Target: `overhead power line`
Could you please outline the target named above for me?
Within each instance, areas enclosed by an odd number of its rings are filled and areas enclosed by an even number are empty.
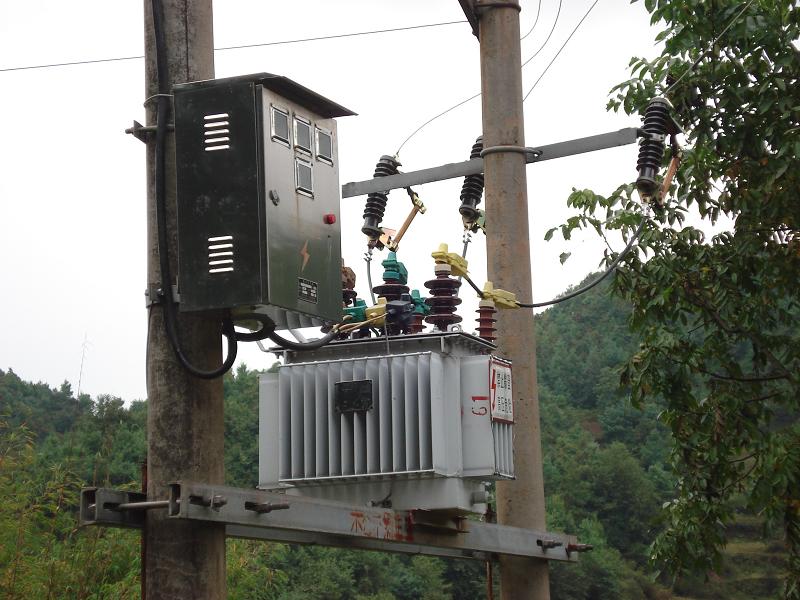
[[[582,24],[592,11],[599,1],[600,0],[595,0],[577,24],[554,56],[534,83],[523,98],[523,102],[527,99],[532,92],[570,41]]]
[[[537,13],[534,22],[532,26],[528,31],[528,32],[521,37],[520,40],[521,41],[528,37],[535,29],[538,23],[541,12],[541,0],[538,0]]]
[[[524,66],[531,62],[547,45],[558,23],[562,8],[563,0],[559,0],[556,16],[550,31],[547,36],[544,42],[537,51],[522,63],[521,66]]]
[[[467,23],[463,20],[457,21],[442,22],[376,30],[364,31],[279,41],[219,47],[215,48],[215,51],[224,51],[249,48],[283,45],[344,38],[413,30]],[[7,72],[91,64],[144,59],[143,55],[130,56],[94,59],[57,63],[42,64],[0,68],[0,72]]]
[[[710,44],[697,58],[687,70],[683,73],[667,88],[663,92],[665,96],[676,87],[679,82],[696,68],[708,52],[713,49],[722,37],[738,20],[748,9],[753,4],[754,0],[750,0],[729,22]]]
[[[481,96],[480,91],[478,93],[463,100],[451,106],[445,110],[429,119],[412,132],[400,145],[395,154],[397,156],[405,145],[418,133],[426,126],[466,103]],[[562,6],[564,0],[559,0],[556,16],[550,31],[546,39],[536,52],[521,63],[521,68],[530,63],[547,45],[550,40],[559,20]],[[531,33],[532,29],[524,36],[522,36],[521,40]],[[537,13],[536,22],[539,16]],[[535,21],[534,26],[537,26]]]

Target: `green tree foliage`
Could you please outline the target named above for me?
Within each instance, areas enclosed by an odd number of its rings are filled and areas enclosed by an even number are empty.
[[[790,554],[784,597],[800,599],[800,426],[796,418],[800,396],[800,286],[796,283],[800,265],[800,204],[797,196],[800,171],[800,54],[796,48],[800,26],[800,7],[791,0],[680,0],[645,0],[653,22],[662,25],[663,53],[653,60],[634,58],[631,63],[633,78],[612,89],[610,108],[636,114],[657,94],[667,93],[686,132],[684,157],[665,208],[645,217],[627,185],[605,198],[587,190],[574,192],[568,201],[580,212],[561,228],[567,236],[574,228],[589,227],[598,231],[621,230],[628,236],[644,217],[644,233],[613,279],[613,291],[632,306],[631,321],[642,345],[629,359],[621,377],[637,406],[665,403],[661,418],[672,434],[671,463],[678,480],[675,497],[665,507],[664,528],[652,547],[653,558],[672,572],[718,569],[736,494],[743,494],[750,508],[783,525]]]
[[[34,451],[34,435],[23,426],[13,427],[0,421],[0,597],[9,599],[48,598],[68,598],[81,599],[102,597],[129,598],[138,597],[137,577],[139,561],[137,536],[131,532],[116,530],[96,530],[89,532],[78,532],[74,509],[77,504],[81,481],[77,475],[60,464],[38,465]]]

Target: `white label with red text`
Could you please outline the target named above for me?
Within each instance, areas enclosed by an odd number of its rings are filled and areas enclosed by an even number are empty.
[[[512,384],[512,371],[511,364],[491,356],[489,372],[491,417],[493,421],[514,423]]]

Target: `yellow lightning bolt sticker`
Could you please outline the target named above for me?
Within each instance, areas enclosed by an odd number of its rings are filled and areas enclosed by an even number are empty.
[[[304,245],[299,254],[303,257],[303,264],[302,262],[301,272],[303,272],[310,258],[310,254],[308,252],[308,241],[307,239]]]

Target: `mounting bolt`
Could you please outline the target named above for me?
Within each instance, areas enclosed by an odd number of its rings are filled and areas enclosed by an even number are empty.
[[[218,495],[205,496],[193,495],[189,497],[190,503],[210,508],[217,511],[228,502],[224,496]]]
[[[593,546],[589,544],[569,543],[566,548],[567,555],[569,555],[573,552],[579,553],[593,550]]]
[[[537,539],[537,545],[541,547],[543,551],[554,548],[562,546],[564,543],[553,539]]]
[[[277,190],[273,189],[271,190],[270,190],[268,194],[270,199],[275,206],[277,206],[280,202],[280,198],[278,193]]]
[[[263,514],[271,512],[274,510],[285,510],[290,508],[289,502],[266,502],[262,503],[246,501],[244,507],[245,509],[253,511],[259,514]]]

